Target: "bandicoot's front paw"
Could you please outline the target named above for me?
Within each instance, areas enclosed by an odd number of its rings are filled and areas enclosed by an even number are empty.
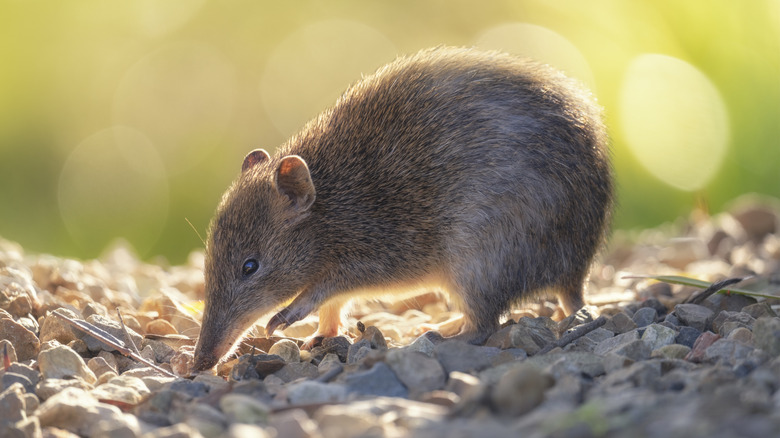
[[[309,313],[287,307],[282,310],[270,319],[266,327],[266,336],[271,336],[277,328],[282,330],[305,317]]]

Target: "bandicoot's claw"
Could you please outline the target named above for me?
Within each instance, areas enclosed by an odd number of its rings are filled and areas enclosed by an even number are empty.
[[[278,327],[283,329],[290,324],[286,316],[289,312],[287,308],[285,308],[270,319],[266,327],[266,336],[269,337],[271,336]]]

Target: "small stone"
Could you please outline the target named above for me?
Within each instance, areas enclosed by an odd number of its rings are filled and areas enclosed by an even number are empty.
[[[194,364],[194,351],[189,349],[181,348],[173,354],[170,359],[170,363],[173,373],[179,376],[188,376]]]
[[[738,206],[732,214],[734,218],[741,224],[748,236],[752,241],[757,243],[762,241],[766,235],[778,232],[778,215],[770,206],[760,205],[760,201]]]
[[[644,327],[655,322],[658,315],[656,310],[651,307],[642,307],[636,311],[632,317],[632,319],[635,323],[637,327]]]
[[[25,392],[33,393],[35,389],[35,385],[27,376],[9,371],[5,371],[4,373],[0,373],[0,391],[8,388],[12,385],[16,383],[21,384],[23,387]]]
[[[347,363],[349,349],[351,345],[350,341],[345,336],[336,336],[338,337],[327,338],[323,339],[321,344],[311,350],[312,357],[320,358],[332,353],[337,355],[340,361],[340,362]]]
[[[4,424],[13,423],[23,420],[27,417],[26,413],[24,396],[25,390],[22,384],[18,383],[14,383],[0,393],[0,433]]]
[[[594,378],[603,375],[605,371],[603,358],[599,355],[593,353],[583,352],[563,352],[565,353],[550,354],[544,355],[549,357],[542,360],[537,355],[528,362],[535,364],[551,374],[556,380],[566,375],[574,375],[578,377],[586,376],[590,378]],[[545,363],[550,363],[545,369]]]
[[[780,318],[774,317],[761,317],[755,321],[753,328],[754,345],[764,351],[772,357],[776,357],[780,356]]]
[[[93,357],[87,361],[87,365],[93,372],[98,378],[104,373],[109,372],[117,373],[116,368],[109,365],[105,358],[101,357]]]
[[[134,420],[137,426],[137,420],[131,415],[122,414],[117,407],[101,403],[84,390],[76,388],[66,388],[61,392],[54,395],[39,406],[38,416],[42,428],[53,427],[64,429],[82,436],[91,436],[91,428],[97,423],[104,421],[112,422],[117,425],[124,424],[130,426]]]
[[[177,351],[173,348],[164,342],[156,340],[149,339],[145,339],[143,343],[143,349],[151,348],[153,352],[153,358],[154,362],[159,363],[169,363]]]
[[[585,335],[585,337],[597,343],[607,339],[613,338],[616,334],[602,327],[596,329]]]
[[[779,316],[772,309],[770,305],[766,302],[762,302],[747,306],[741,309],[742,312],[746,313],[756,319],[763,317],[774,317]]]
[[[303,410],[299,409],[293,409],[288,411],[283,411],[271,417],[270,422],[270,426],[274,428],[277,432],[277,437],[294,438],[321,438],[321,435],[315,422],[309,418]]]
[[[94,314],[86,318],[86,321],[100,329],[110,334],[127,345],[131,341],[126,338],[125,332],[119,322],[102,315]],[[76,335],[86,343],[89,350],[93,352],[98,352],[103,350],[108,351],[114,351],[113,347],[109,346],[90,335],[80,332]],[[126,327],[132,341],[138,348],[142,345],[143,337],[128,327]]]
[[[603,328],[612,332],[619,335],[628,332],[637,328],[636,323],[628,315],[623,312],[619,312],[612,316],[603,327]]]
[[[46,400],[54,395],[62,392],[68,388],[76,388],[85,391],[91,390],[93,386],[80,379],[61,379],[49,378],[41,381],[36,385],[35,394],[42,400]]]
[[[746,358],[753,351],[753,347],[746,345],[734,340],[725,339],[721,338],[712,343],[705,351],[703,360],[710,363],[721,363],[730,366],[734,366],[739,361]]]
[[[706,349],[710,347],[714,342],[721,338],[720,336],[714,333],[708,331],[703,333],[699,336],[695,342],[691,351],[685,358],[686,360],[694,362],[700,362],[704,360],[705,356]]]
[[[426,355],[415,351],[407,351],[399,349],[392,349],[387,352],[386,361],[387,365],[391,368],[400,381],[408,388],[411,396],[414,397],[423,393],[443,388],[446,380],[446,375],[442,366],[437,360]]]
[[[754,298],[738,294],[713,294],[703,301],[702,305],[709,308],[715,312],[716,314],[722,311],[731,311],[738,312],[742,310],[743,308],[756,303]]]
[[[728,339],[732,339],[743,343],[747,345],[754,345],[754,336],[752,332],[748,329],[743,327],[738,327],[730,332],[727,337]]]
[[[641,340],[649,346],[651,350],[655,350],[664,346],[674,343],[677,333],[673,329],[657,324],[652,324],[647,327],[642,335]]]
[[[67,346],[60,345],[40,353],[38,357],[39,367],[45,379],[55,378],[56,379],[78,377],[90,384],[94,384],[97,379],[95,375],[87,366],[82,357]]]
[[[27,329],[22,325],[12,319],[4,318],[0,320],[0,339],[5,339],[15,346],[16,354],[19,361],[25,361],[37,358],[40,349],[40,344],[39,340],[34,333]]]
[[[348,351],[347,360],[347,364],[352,364],[357,363],[368,355],[372,349],[371,350],[370,341],[366,340],[360,340],[350,345]]]
[[[470,374],[455,371],[449,374],[449,378],[446,385],[445,390],[453,393],[461,397],[466,396],[469,392],[473,392],[475,389],[484,385],[478,378]]]
[[[347,388],[344,384],[333,383],[329,384],[310,380],[306,380],[290,385],[287,390],[287,396],[289,403],[295,405],[340,402],[346,400],[348,392]]]
[[[316,365],[306,362],[296,362],[292,363],[288,363],[273,374],[282,379],[286,383],[288,383],[300,379],[313,379],[319,377],[319,371]]]
[[[505,373],[491,392],[490,398],[494,408],[501,414],[508,417],[514,417],[522,415],[532,410],[543,401],[545,391],[553,385],[553,379],[540,371],[537,367],[526,363],[520,363]]]
[[[651,358],[679,359],[684,359],[687,354],[691,351],[691,348],[684,345],[676,344],[669,344],[661,347],[655,350],[651,354]]]
[[[604,355],[613,350],[627,344],[640,339],[638,330],[634,330],[602,341],[597,344],[593,352],[598,355]]]
[[[423,335],[418,337],[410,344],[406,348],[411,351],[417,351],[422,353],[428,356],[433,356],[435,345],[427,336]]]
[[[742,327],[752,329],[755,319],[747,313],[741,312],[724,310],[717,315],[713,321],[712,325],[714,331],[723,337],[726,337],[733,330],[739,327]]]
[[[682,326],[679,332],[675,339],[675,343],[687,346],[692,349],[694,344],[701,334],[701,331],[692,327]]]
[[[263,424],[267,423],[271,408],[261,401],[248,395],[235,393],[228,393],[220,398],[219,403],[220,409],[231,423]]]
[[[178,379],[172,382],[168,388],[169,390],[187,395],[188,397],[195,398],[201,397],[209,393],[209,385],[205,383],[192,381],[185,379]]]
[[[145,329],[147,334],[159,335],[163,336],[168,335],[178,334],[178,332],[174,326],[168,321],[164,319],[157,319],[150,321],[146,324]]]
[[[229,424],[228,430],[221,436],[225,438],[243,438],[247,437],[260,438],[270,438],[278,436],[286,436],[284,435],[272,435],[264,428],[255,424],[237,423]]]
[[[348,392],[366,395],[370,395],[392,397],[408,397],[408,391],[392,370],[384,362],[378,362],[369,370],[346,375],[345,382]]]
[[[133,388],[128,387],[113,383],[108,382],[98,386],[90,392],[95,399],[103,401],[120,402],[133,406],[139,403],[143,400],[143,395]],[[115,377],[112,381],[117,379],[119,377]],[[144,388],[148,394],[148,389]]]
[[[711,326],[712,321],[714,318],[714,312],[706,307],[695,304],[679,304],[675,306],[674,312],[680,321],[684,324],[702,331],[708,330]]]
[[[6,353],[10,363],[14,363],[19,361],[17,357],[15,348],[13,344],[9,340],[5,339],[0,339],[0,359],[3,359],[3,355]]]
[[[381,331],[377,327],[373,326],[367,326],[360,339],[361,340],[368,340],[371,349],[386,350],[387,346],[385,338]]]
[[[282,358],[286,363],[295,363],[300,362],[301,358],[299,346],[294,341],[287,339],[282,339],[274,344],[268,351],[268,354],[272,355],[276,355]]]
[[[641,340],[634,340],[634,341],[621,345],[611,350],[608,353],[626,357],[636,362],[648,359],[650,356],[652,349],[647,343]]]
[[[20,317],[28,315],[32,312],[32,304],[28,295],[20,295],[13,298],[8,305],[6,310],[12,315],[16,317]]]
[[[511,326],[509,333],[509,345],[505,348],[519,348],[525,350],[529,356],[537,353],[548,344],[555,342],[556,339],[554,333],[546,326],[535,321],[535,319],[524,317],[518,323]]]
[[[434,352],[434,356],[441,364],[447,374],[456,371],[466,372],[475,371],[479,371],[492,365],[492,358],[500,353],[500,349],[493,347],[486,347],[473,345],[457,340],[448,340],[436,346]]]

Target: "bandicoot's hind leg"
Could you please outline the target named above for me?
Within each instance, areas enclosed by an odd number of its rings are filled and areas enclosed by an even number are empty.
[[[566,316],[572,315],[586,305],[583,298],[584,284],[587,277],[586,275],[582,275],[582,276],[557,287],[556,294],[563,309]]]

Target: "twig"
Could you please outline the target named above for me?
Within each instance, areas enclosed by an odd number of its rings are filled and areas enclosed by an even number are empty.
[[[730,285],[738,283],[744,280],[744,278],[734,277],[736,278],[728,278],[721,281],[715,282],[701,292],[697,294],[691,296],[687,298],[684,302],[694,304],[698,304],[704,301],[705,299]]]
[[[132,358],[170,377],[179,378],[176,375],[164,369],[149,361],[127,348],[123,342],[107,332],[85,321],[72,319],[54,310],[52,314],[58,317],[77,329],[116,349],[119,353]]]
[[[606,324],[607,320],[603,315],[597,318],[596,320],[580,325],[570,332],[564,335],[556,341],[548,344],[536,354],[545,354],[557,347],[562,348],[577,339],[584,336],[590,332]]]
[[[117,306],[116,310],[118,318],[128,344],[132,349],[132,351],[140,356],[140,352],[131,337],[125,325],[119,308]]]

